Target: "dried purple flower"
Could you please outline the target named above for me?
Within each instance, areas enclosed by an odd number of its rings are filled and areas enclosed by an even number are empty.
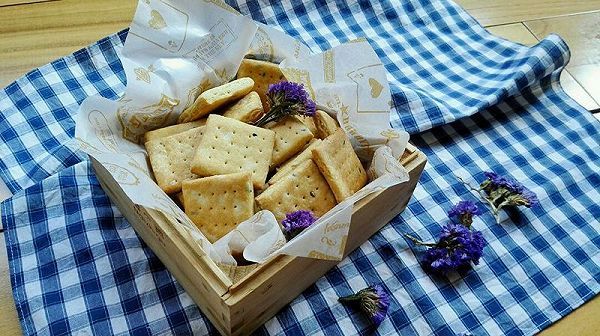
[[[519,195],[514,197],[511,201],[511,205],[521,205],[525,206],[529,208],[533,206],[539,202],[539,201],[535,193],[528,189],[527,188],[523,187],[523,189]]]
[[[461,223],[467,227],[471,226],[473,220],[473,216],[479,215],[482,213],[477,206],[473,201],[461,201],[449,210],[448,215],[451,218],[456,217],[459,221]]]
[[[536,194],[517,181],[511,178],[505,177],[493,172],[484,172],[485,179],[478,188],[472,186],[461,178],[457,177],[461,182],[471,190],[477,192],[489,205],[495,218],[497,223],[500,223],[499,211],[506,206],[524,206],[529,208],[537,204],[539,201]]]
[[[481,185],[481,188],[486,191],[488,195],[494,191],[499,189],[503,189],[509,192],[514,193],[521,193],[525,188],[522,184],[515,180],[508,177],[502,176],[496,173],[492,172],[483,172],[486,179]]]
[[[282,224],[284,233],[288,241],[290,240],[314,223],[317,219],[311,211],[299,210],[286,214],[286,218],[282,220]]]
[[[388,310],[390,302],[389,296],[382,286],[378,285],[373,285],[359,291],[355,294],[341,297],[337,300],[343,304],[349,304],[358,305],[361,311],[370,318],[374,325],[378,326],[384,320]]]
[[[270,109],[266,114],[254,123],[257,126],[263,126],[272,121],[277,121],[288,115],[296,115],[313,116],[316,111],[316,106],[315,102],[311,100],[303,85],[293,82],[283,81],[278,83],[270,85],[266,95]]]
[[[519,182],[513,179],[499,175],[493,172],[484,172],[486,180],[481,183],[479,191],[484,191],[487,196],[483,196],[490,205],[495,216],[498,222],[498,211],[505,206],[524,206],[529,208],[538,203],[538,199],[535,193],[534,193]]]
[[[471,263],[477,265],[483,253],[483,249],[487,243],[480,231],[473,231],[461,224],[455,224],[451,223],[443,227],[437,242],[435,243],[425,243],[409,235],[405,235],[416,244],[429,247],[425,254],[422,262],[425,269],[436,273],[446,274],[452,271],[465,269],[469,267]]]

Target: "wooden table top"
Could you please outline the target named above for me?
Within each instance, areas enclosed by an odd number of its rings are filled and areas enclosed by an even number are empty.
[[[132,19],[137,1],[125,0],[84,1],[76,0],[0,0],[0,87],[7,85],[30,70],[73,52],[103,37],[127,27]],[[525,2],[518,0],[455,0],[492,33],[525,45],[533,45],[550,33],[557,33],[565,39],[571,50],[571,60],[561,77],[561,83],[566,92],[584,107],[592,112],[600,119],[600,86],[597,79],[600,74],[600,0],[530,0]],[[596,335],[600,325],[600,295],[542,332],[541,335]],[[6,250],[4,240],[0,238],[0,317],[0,329],[3,335],[22,335],[11,291]],[[0,200],[11,196],[6,187],[0,182]]]

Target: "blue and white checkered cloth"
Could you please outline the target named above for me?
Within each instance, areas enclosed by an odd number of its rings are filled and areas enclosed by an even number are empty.
[[[492,36],[453,2],[408,0],[400,2],[376,1],[281,3],[248,0],[231,4],[254,19],[279,28],[307,43],[314,50],[322,50],[358,37],[367,37],[386,67],[393,95],[392,126],[410,131],[413,143],[428,155],[429,163],[406,210],[259,329],[258,334],[363,334],[375,331],[358,313],[337,303],[337,298],[373,283],[382,283],[392,295],[389,316],[375,332],[382,334],[417,334],[530,335],[550,325],[600,292],[600,123],[561,90],[558,78],[570,55],[562,39],[552,35],[530,48]],[[73,142],[74,126],[73,116],[84,97],[99,94],[115,100],[125,89],[125,77],[118,57],[127,32],[122,32],[33,71],[0,92],[0,174],[15,196],[1,204],[14,297],[25,335],[67,334],[208,334],[217,332],[152,252],[144,244],[101,189],[88,161]],[[428,240],[437,236],[449,208],[460,200],[478,200],[456,177],[476,184],[483,180],[483,170],[509,174],[534,191],[541,201],[537,207],[511,212],[502,224],[497,224],[489,211],[473,222],[489,241],[480,264],[463,276],[433,277],[424,273],[418,263],[422,251],[413,247],[402,235],[407,232]]]

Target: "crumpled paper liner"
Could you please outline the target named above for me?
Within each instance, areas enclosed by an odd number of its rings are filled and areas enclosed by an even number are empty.
[[[76,136],[83,150],[98,161],[108,170],[134,203],[160,211],[173,220],[173,224],[195,249],[199,247],[220,264],[236,264],[231,254],[241,252],[249,260],[261,262],[279,253],[323,259],[342,259],[354,203],[372,193],[408,180],[408,174],[398,161],[408,141],[408,133],[389,129],[390,94],[385,70],[374,51],[365,40],[354,41],[314,55],[305,45],[281,32],[240,15],[220,1],[204,2],[143,0],[139,2],[122,54],[122,60],[128,83],[125,93],[118,101],[112,101],[98,96],[88,97],[82,104],[76,120]],[[154,183],[144,147],[138,143],[146,131],[174,124],[179,114],[203,91],[233,79],[242,59],[248,52],[249,57],[278,62],[288,80],[303,83],[320,108],[335,116],[350,138],[357,153],[364,162],[372,162],[369,169],[370,183],[349,199],[342,202],[290,242],[286,242],[276,221],[269,211],[261,211],[214,244],[210,243],[177,205]]]
[[[258,264],[247,265],[239,266],[234,265],[217,263],[217,265],[223,272],[232,282],[234,284],[238,282],[242,279],[247,275],[253,272],[258,266]]]

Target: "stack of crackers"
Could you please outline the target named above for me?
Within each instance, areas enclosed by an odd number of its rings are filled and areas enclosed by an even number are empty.
[[[251,125],[268,111],[266,96],[269,85],[285,80],[277,64],[255,60],[245,59],[240,66],[236,80],[203,92],[179,117],[178,124],[145,133],[145,144],[156,182],[164,192],[173,196],[180,204],[185,212],[211,242],[215,242],[260,210],[270,210],[280,223],[290,211],[309,210],[318,218],[363,187],[367,181],[367,175],[348,138],[335,119],[325,112],[318,110],[314,117],[288,116],[263,128]]]

